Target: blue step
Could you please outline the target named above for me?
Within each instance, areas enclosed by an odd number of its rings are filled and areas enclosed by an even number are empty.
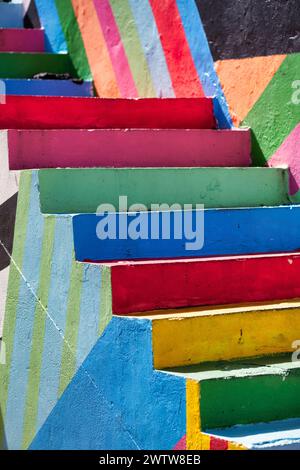
[[[73,217],[74,240],[76,259],[80,261],[102,261],[121,260],[182,258],[241,254],[286,252],[300,250],[300,206],[286,206],[232,209],[208,209],[204,211],[204,232],[201,228],[201,211],[184,211],[186,219],[190,218],[193,222],[193,229],[195,230],[197,217],[199,247],[194,245],[187,251],[186,244],[196,239],[188,234],[177,240],[174,235],[174,213],[170,213],[170,239],[162,239],[161,234],[157,240],[149,237],[151,224],[158,223],[150,220],[153,213],[149,212],[140,213],[140,217],[148,239],[133,239],[126,236],[130,223],[133,230],[132,222],[138,215],[123,213],[116,213],[116,239],[111,239],[114,235],[113,218],[110,222],[111,238],[99,239],[96,232],[97,224],[106,217],[93,214],[80,214]],[[120,221],[124,228],[125,240],[118,237]],[[184,212],[179,211],[175,214],[178,221]],[[204,244],[201,248],[201,234],[204,235]],[[164,216],[159,212],[159,224]]]
[[[16,0],[12,3],[6,3],[0,2],[0,28],[19,28],[23,27],[23,18],[24,14],[23,5],[21,0],[17,1]]]
[[[75,83],[71,80],[48,80],[26,79],[4,79],[7,95],[19,95],[42,96],[58,96],[81,97],[86,97],[93,96],[93,87],[92,82],[88,81],[79,84]]]

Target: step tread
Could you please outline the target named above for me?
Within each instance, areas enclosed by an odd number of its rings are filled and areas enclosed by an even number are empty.
[[[236,425],[228,428],[220,429],[216,428],[211,430],[207,430],[207,433],[217,438],[227,440],[244,446],[248,449],[264,450],[265,449],[277,449],[284,448],[292,450],[293,446],[296,450],[300,450],[300,418],[286,419],[288,420],[272,421],[267,423],[263,423]]]
[[[128,316],[140,316],[138,317],[156,321],[163,320],[168,320],[181,321],[185,319],[201,317],[210,317],[218,315],[232,315],[242,313],[249,313],[253,312],[266,311],[300,309],[300,299],[285,300],[281,301],[256,302],[235,304],[223,306],[223,305],[208,307],[195,307],[175,309],[165,309],[163,315],[160,310],[138,313]]]
[[[300,361],[291,362],[291,354],[287,355],[283,355],[270,357],[262,357],[230,361],[213,362],[209,363],[203,363],[191,366],[177,367],[164,370],[169,373],[197,381],[221,379],[241,378],[258,376],[261,375],[280,375],[285,376],[289,371],[300,368]]]

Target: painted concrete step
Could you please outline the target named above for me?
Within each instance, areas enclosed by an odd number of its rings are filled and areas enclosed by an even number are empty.
[[[5,84],[7,95],[52,96],[90,97],[93,96],[93,86],[92,82],[88,81],[81,83],[76,83],[71,80],[49,80],[27,79],[6,79],[2,80]],[[60,134],[60,150],[65,146],[62,144],[64,136]],[[32,154],[32,148],[30,143],[30,147],[27,147],[26,155]],[[46,154],[42,154],[42,157],[46,158]],[[31,149],[30,153],[28,152],[28,148]],[[42,150],[39,147],[39,152]]]
[[[297,347],[296,342],[300,337],[300,299],[287,301],[255,303],[224,306],[194,308],[171,310],[163,314],[159,311],[146,313],[137,317],[141,319],[147,319],[152,322],[152,341],[154,366],[159,369],[171,368],[210,362],[226,361],[278,354],[291,353],[290,358]]]
[[[124,129],[131,128],[152,128],[199,129],[204,128],[211,129],[215,128],[215,121],[213,113],[213,102],[211,98],[178,98],[116,99],[90,98],[73,98],[8,96],[5,104],[1,105],[0,128],[6,129],[83,129],[120,128]]]
[[[177,203],[177,210],[186,205],[204,204],[206,208],[273,206],[288,203],[288,170],[279,168],[252,168],[121,168],[113,169],[109,168],[77,169],[45,169],[39,171],[39,181],[41,208],[43,213],[95,213],[99,205],[106,203],[114,206],[115,210],[119,210],[119,199],[122,195],[127,197],[127,206],[119,211],[136,212],[136,204],[141,205],[142,210],[160,210],[156,205],[167,204],[165,210],[169,210],[169,206]]]
[[[175,375],[197,383],[199,387],[199,394],[200,402],[199,407],[201,430],[211,432],[215,428],[229,427],[238,424],[251,424],[300,417],[300,402],[298,398],[300,390],[300,361],[292,362],[291,355],[284,355],[271,357],[196,365],[168,370],[168,372]],[[187,407],[195,405],[187,399]]]
[[[210,434],[214,439],[225,442],[230,442],[244,447],[250,450],[300,450],[300,418],[292,418],[292,419],[269,422],[270,423],[262,423],[243,425],[237,425],[227,428],[211,430]]]
[[[69,55],[67,54],[39,53],[28,53],[0,52],[0,78],[31,78],[36,74],[43,72],[62,74],[63,73],[69,73],[75,77],[77,76]],[[4,115],[6,110],[3,107]]]
[[[289,253],[287,254],[239,256],[229,257],[182,259],[178,260],[121,262],[107,265],[110,271],[112,302],[112,310],[114,314],[125,315],[136,312],[205,305],[228,304],[247,302],[267,301],[300,298],[300,254]]]
[[[64,167],[76,168],[91,167],[153,167],[157,166],[174,167],[204,167],[219,166],[244,167],[250,165],[250,130],[176,129],[103,129],[76,130],[72,129],[56,130],[13,130],[8,130],[8,144],[10,165],[11,169],[51,168]],[[17,81],[18,88],[15,84],[6,87],[9,94],[13,91],[24,90],[23,83],[19,85]],[[46,81],[44,93],[51,94],[51,81]],[[44,86],[42,81],[34,83],[36,87]],[[73,84],[74,91],[83,88]],[[31,82],[26,82],[26,86],[31,86]],[[57,83],[57,87],[61,88],[62,84]]]
[[[21,0],[17,1],[16,0],[12,3],[0,2],[0,28],[23,28],[23,18],[24,14],[23,5]]]
[[[45,48],[45,44],[44,29],[28,29],[0,28],[0,52],[44,52]]]
[[[300,206],[282,206],[274,207],[231,209],[208,209],[204,211],[180,211],[168,213],[143,212],[138,214],[118,213],[112,217],[102,216],[94,214],[82,214],[74,216],[73,221],[74,240],[76,259],[80,261],[111,261],[118,260],[184,258],[247,254],[276,253],[300,251]],[[55,190],[50,196],[55,199]],[[103,233],[108,229],[109,234]],[[152,225],[155,229],[151,230]]]

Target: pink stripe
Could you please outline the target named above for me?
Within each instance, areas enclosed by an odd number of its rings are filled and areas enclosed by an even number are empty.
[[[94,0],[94,3],[101,26],[102,30],[109,52],[114,69],[121,93],[122,97],[133,98],[138,97],[138,93],[132,76],[126,54],[118,28],[114,18],[112,10],[108,0]]]

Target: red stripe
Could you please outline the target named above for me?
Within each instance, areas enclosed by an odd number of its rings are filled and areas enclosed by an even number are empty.
[[[162,0],[149,0],[152,8],[158,29],[172,81],[174,90],[177,97],[194,97],[205,96],[202,87],[190,50],[185,34],[178,8],[176,4],[176,0],[165,0],[162,7]]]
[[[210,450],[228,450],[228,442],[224,440],[216,438],[212,436],[211,435],[210,442]]]

